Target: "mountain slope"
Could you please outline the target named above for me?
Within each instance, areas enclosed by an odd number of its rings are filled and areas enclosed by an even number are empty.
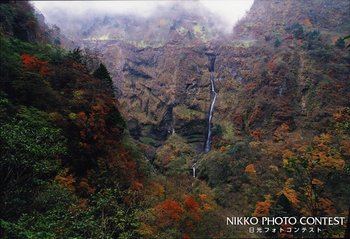
[[[8,238],[53,238],[57,237],[94,238],[102,237],[119,238],[220,238],[277,237],[343,237],[346,225],[322,227],[322,233],[268,234],[252,234],[244,227],[232,227],[225,224],[227,216],[347,217],[350,197],[349,182],[350,139],[349,70],[350,56],[342,37],[349,33],[348,1],[328,1],[320,0],[304,1],[256,0],[251,10],[236,26],[232,35],[220,33],[214,17],[194,1],[189,8],[178,3],[163,8],[160,14],[146,18],[127,15],[97,15],[81,19],[67,18],[64,26],[73,26],[74,35],[69,28],[63,29],[82,49],[67,51],[47,43],[54,42],[57,34],[44,39],[33,37],[43,35],[32,13],[21,18],[21,12],[32,12],[30,5],[26,3],[1,4],[1,46],[1,96],[0,125],[2,185],[6,188],[1,195],[1,236]],[[209,126],[209,110],[214,97],[213,90],[218,94],[213,109],[211,149],[207,154],[204,149]],[[26,26],[26,38],[16,33],[17,23]],[[14,176],[24,177],[17,182]]]

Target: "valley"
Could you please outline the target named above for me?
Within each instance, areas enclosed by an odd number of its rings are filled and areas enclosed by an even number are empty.
[[[0,5],[1,59],[0,120],[2,152],[0,168],[5,176],[1,176],[1,184],[5,189],[2,194],[0,236],[7,238],[279,238],[344,238],[350,232],[347,224],[323,225],[320,232],[305,232],[251,233],[246,226],[227,226],[226,219],[237,217],[342,217],[349,221],[350,115],[349,46],[350,20],[348,14],[349,2],[345,0],[280,1],[254,0],[249,10],[228,32],[225,20],[199,1],[161,3],[152,14],[118,12],[96,12],[89,15],[75,15],[59,8],[40,12],[38,3],[18,3],[11,1]],[[42,144],[38,149],[31,138]]]

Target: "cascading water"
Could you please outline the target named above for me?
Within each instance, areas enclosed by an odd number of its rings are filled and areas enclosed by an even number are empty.
[[[217,97],[217,93],[215,89],[214,74],[214,64],[216,59],[216,55],[212,52],[209,52],[205,54],[208,55],[208,60],[209,64],[208,68],[210,73],[211,93],[212,100],[210,106],[208,122],[208,132],[206,141],[204,149],[204,152],[207,153],[210,151],[211,143],[212,125],[212,121],[214,109],[214,107]],[[193,159],[192,170],[192,175],[195,179],[196,177],[196,166],[197,160]]]
[[[211,88],[211,94],[213,98],[212,99],[210,107],[208,122],[208,132],[204,150],[206,152],[204,153],[208,153],[210,151],[211,143],[212,125],[212,122],[214,107],[216,100],[217,96],[217,92],[215,91],[214,72],[214,65],[216,57],[216,55],[212,53],[210,53],[209,55],[208,53],[209,67],[210,76]]]

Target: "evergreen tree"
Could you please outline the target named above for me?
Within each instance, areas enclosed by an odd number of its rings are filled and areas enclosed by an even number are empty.
[[[303,39],[304,35],[304,30],[303,26],[298,23],[294,23],[294,24],[287,28],[286,30],[292,33],[296,39]]]
[[[74,51],[69,51],[68,56],[70,58],[75,61],[79,63],[82,63],[83,56],[82,55],[82,51],[79,47],[74,49],[72,50]]]
[[[281,44],[281,40],[278,38],[277,37],[274,43],[274,47],[279,47]]]
[[[96,78],[101,80],[108,88],[113,90],[113,84],[112,79],[108,71],[104,65],[105,64],[100,63],[99,67],[94,71],[93,76]]]
[[[338,38],[335,44],[336,47],[340,49],[344,49],[345,47],[345,42],[343,38],[341,37],[339,38]]]

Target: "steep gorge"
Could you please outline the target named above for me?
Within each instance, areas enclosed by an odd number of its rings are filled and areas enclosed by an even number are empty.
[[[118,109],[128,123],[122,137],[131,135],[140,150],[117,148],[118,157],[115,163],[113,154],[108,155],[113,163],[121,166],[120,174],[127,177],[129,167],[139,168],[145,171],[145,177],[135,173],[129,191],[134,195],[126,197],[127,204],[134,200],[139,201],[142,209],[137,217],[141,222],[137,230],[146,238],[174,238],[194,236],[228,237],[234,235],[241,237],[253,236],[221,225],[226,215],[279,216],[283,215],[346,216],[349,198],[349,156],[350,83],[348,79],[350,56],[348,50],[336,44],[348,30],[349,21],[344,10],[349,5],[348,1],[332,1],[320,0],[304,1],[256,0],[247,15],[235,26],[233,34],[222,34],[212,20],[213,16],[198,6],[198,12],[185,9],[178,3],[147,19],[123,15],[90,17],[74,35],[75,45],[84,49],[86,55],[94,51],[97,61],[104,62],[113,80]],[[325,232],[325,236],[342,235],[344,228],[334,228]],[[72,97],[77,109],[83,92],[76,90]],[[130,158],[135,152],[140,160],[130,166]],[[74,121],[76,116],[69,114],[69,122]],[[305,235],[295,234],[295,236],[316,237],[312,234]],[[321,15],[334,16],[334,21]],[[93,112],[102,109],[94,105]],[[107,181],[116,175],[108,174]],[[80,118],[84,119],[84,114],[77,113]],[[322,15],[314,9],[322,9]]]

